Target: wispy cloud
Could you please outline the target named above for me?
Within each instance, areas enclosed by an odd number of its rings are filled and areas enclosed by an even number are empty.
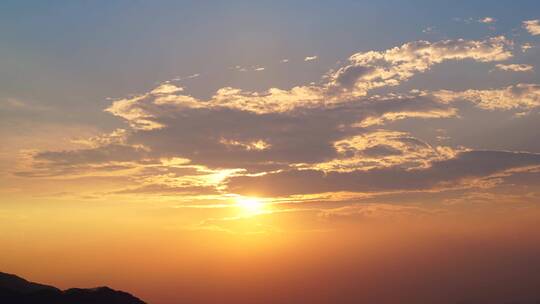
[[[526,64],[497,64],[496,67],[497,69],[505,71],[522,72],[529,72],[533,71],[533,66]]]
[[[486,17],[479,19],[478,22],[486,24],[492,24],[496,22],[496,19],[492,17]]]
[[[235,70],[241,72],[245,72],[252,71],[257,72],[264,71],[265,69],[265,67],[259,66],[254,66],[246,67],[238,65],[237,65],[232,68]]]
[[[304,58],[304,61],[313,61],[318,59],[318,56],[308,56]]]
[[[436,31],[435,27],[431,26],[429,26],[422,30],[423,33],[428,34],[432,34],[436,32]]]
[[[521,46],[521,48],[522,52],[526,52],[534,47],[533,46],[531,43],[523,43]]]
[[[194,73],[196,74],[192,74],[184,77],[177,77],[172,79],[172,81],[180,81],[188,79],[194,79],[199,77],[201,75],[198,73]]]
[[[461,100],[469,101],[484,109],[493,110],[532,109],[540,106],[540,85],[536,84],[516,84],[500,89],[476,90],[472,89],[459,92],[443,90],[432,93],[438,98],[446,102]]]

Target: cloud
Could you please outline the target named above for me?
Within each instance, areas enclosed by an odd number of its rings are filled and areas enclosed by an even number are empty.
[[[198,73],[190,75],[189,75],[185,77],[179,77],[179,76],[171,80],[174,81],[180,81],[188,79],[194,79],[200,77],[200,74]]]
[[[94,148],[62,151],[51,151],[39,152],[34,156],[34,160],[39,161],[44,161],[56,164],[57,165],[67,165],[90,164],[105,163],[114,161],[121,162],[141,160],[148,151],[142,148],[124,145],[111,144]]]
[[[260,139],[258,140],[249,142],[249,141],[228,140],[228,139],[224,138],[220,139],[220,144],[221,143],[232,148],[238,148],[250,151],[251,150],[259,150],[259,151],[268,149],[271,145],[266,142],[265,141]]]
[[[238,65],[237,65],[232,68],[233,69],[240,72],[246,72],[250,71],[257,72],[264,71],[265,69],[265,67],[257,66],[245,67]]]
[[[179,87],[169,83],[165,83],[152,90],[150,93],[157,95],[165,95],[178,93],[183,91],[183,87]]]
[[[51,112],[53,109],[50,107],[38,104],[34,102],[24,101],[18,98],[7,97],[9,98],[0,98],[0,108],[4,113],[3,114],[11,113],[38,112]]]
[[[318,56],[308,56],[304,58],[304,61],[313,61],[318,59]]]
[[[184,186],[172,186],[164,184],[150,184],[143,186],[137,187],[133,187],[112,192],[115,194],[131,194],[154,195],[169,195],[173,196],[178,195],[209,195],[220,194],[215,187],[207,186],[192,186],[188,185]]]
[[[459,40],[445,40],[433,43],[426,41],[409,42],[401,46],[384,51],[371,51],[352,55],[349,59],[349,64],[327,75],[329,79],[329,88],[335,92],[342,93],[348,93],[353,96],[364,96],[372,89],[389,86],[395,86],[419,73],[427,71],[434,65],[450,60],[459,60],[470,59],[481,62],[487,62],[507,60],[512,57],[511,49],[514,43],[502,36],[479,41],[457,39]]]
[[[286,166],[292,163],[307,163],[320,162],[337,154],[333,142],[362,132],[366,121],[382,124],[386,121],[416,117],[428,118],[449,117],[455,115],[455,111],[450,105],[440,103],[427,96],[401,96],[375,97],[327,107],[323,104],[318,107],[313,106],[284,108],[292,93],[272,90],[266,95],[252,94],[230,89],[223,89],[209,102],[201,102],[191,107],[191,101],[186,105],[182,96],[179,101],[169,97],[170,103],[159,101],[163,96],[148,96],[135,103],[136,109],[124,108],[122,100],[122,108],[115,108],[115,103],[109,111],[127,120],[137,130],[128,137],[128,144],[144,146],[149,149],[154,157],[183,157],[204,165],[231,168],[278,166]],[[138,117],[130,114],[144,109],[141,114],[145,121],[160,128],[139,128]]]
[[[29,108],[29,105],[21,100],[14,98],[6,98],[0,100],[0,108],[7,109],[11,108],[18,109],[25,109]]]
[[[540,35],[540,20],[536,19],[537,20],[531,20],[523,21],[523,25],[522,23],[523,28],[527,30],[530,34],[536,36],[536,35]]]
[[[120,172],[128,173],[135,168],[141,163],[145,162],[148,155],[148,150],[140,146],[135,146],[113,143],[107,143],[103,143],[94,147],[60,151],[42,151],[33,153],[30,159],[19,168],[14,174],[18,176],[31,177],[78,177],[88,175],[116,175]]]
[[[533,71],[533,66],[526,64],[497,64],[496,67],[497,69],[505,71],[522,72],[529,72]]]
[[[133,162],[144,159],[148,162],[158,162],[164,159],[177,158],[186,159],[194,164],[219,169],[245,169],[251,172],[264,172],[286,168],[295,164],[331,163],[334,158],[344,158],[335,143],[366,133],[365,127],[376,124],[381,125],[388,121],[413,117],[426,118],[453,117],[456,111],[448,104],[440,103],[429,96],[379,96],[338,105],[287,109],[286,111],[273,107],[282,107],[286,104],[277,104],[280,96],[291,97],[287,94],[270,90],[268,96],[251,94],[224,88],[210,101],[200,101],[181,94],[182,90],[167,89],[178,93],[164,95],[161,88],[131,99],[117,101],[107,110],[126,120],[131,127],[129,131],[121,130],[82,142],[90,148],[67,151],[42,152],[34,157],[35,160],[45,161],[51,166],[78,166],[84,163]],[[391,149],[397,144],[380,141],[380,147],[365,152],[373,156],[376,149]],[[355,164],[355,160],[350,159],[349,165]]]
[[[439,146],[435,147],[404,132],[385,130],[376,130],[376,131],[350,137],[334,142],[334,146],[338,156],[329,161],[308,166],[301,166],[298,168],[307,169],[314,169],[326,172],[336,171],[339,172],[351,172],[359,170],[369,170],[377,168],[393,167],[397,166],[408,169],[429,167],[432,162],[448,159],[453,157],[459,152],[447,147]]]
[[[436,32],[436,31],[435,27],[431,26],[428,27],[422,30],[423,33],[428,34],[432,34]]]
[[[231,87],[222,87],[207,99],[191,96],[184,88],[170,83],[165,83],[143,94],[114,100],[106,111],[126,122],[126,127],[100,136],[77,141],[84,148],[62,151],[42,151],[34,154],[29,169],[16,172],[20,176],[100,174],[109,170],[110,174],[122,174],[132,182],[132,186],[110,192],[117,194],[144,194],[167,195],[174,193],[209,195],[264,190],[260,193],[285,195],[317,193],[328,191],[350,191],[355,192],[392,191],[391,181],[395,177],[398,185],[393,188],[400,191],[441,187],[445,182],[454,185],[466,177],[482,178],[482,174],[473,173],[474,164],[451,177],[440,168],[446,166],[455,167],[472,152],[464,148],[433,145],[409,133],[385,128],[391,122],[408,119],[458,118],[457,100],[467,100],[484,109],[532,108],[538,105],[539,86],[521,84],[497,90],[438,91],[430,92],[416,90],[406,94],[393,93],[369,95],[374,88],[395,86],[443,61],[468,59],[483,62],[500,61],[511,57],[512,42],[501,36],[483,40],[445,40],[437,42],[416,41],[383,51],[372,51],[354,54],[344,66],[325,75],[320,83],[296,86],[289,89],[272,88],[262,91],[249,91]],[[500,157],[511,157],[503,153]]]
[[[534,47],[533,46],[533,45],[529,43],[523,43],[521,46],[521,47],[522,52],[526,52]]]
[[[161,110],[169,110],[213,108],[226,108],[261,113],[290,112],[302,108],[332,107],[338,104],[345,104],[365,95],[372,89],[387,86],[395,86],[419,73],[427,70],[435,64],[448,60],[472,59],[482,62],[505,60],[512,56],[510,49],[513,43],[502,36],[481,41],[463,40],[446,40],[434,43],[423,41],[413,42],[382,52],[373,51],[355,54],[349,58],[349,63],[336,71],[329,72],[326,76],[326,82],[320,85],[296,86],[288,90],[274,88],[261,92],[252,92],[230,87],[220,88],[210,100],[200,100],[184,93],[183,89],[170,84],[165,84],[148,93],[130,98],[117,100],[106,111],[128,120],[133,128],[150,130],[164,127],[152,117]]]
[[[465,186],[470,187],[474,185],[472,181],[484,178],[503,171],[522,167],[535,166],[540,166],[540,154],[497,151],[465,151],[448,160],[434,161],[429,168],[415,169],[405,169],[400,167],[380,168],[365,171],[359,170],[348,172],[325,172],[317,170],[290,170],[258,176],[243,176],[231,177],[228,181],[228,190],[234,193],[269,196],[281,196],[344,191],[355,192],[413,191],[440,189],[445,189],[458,186]]]
[[[402,95],[392,94],[388,97],[379,96],[367,99],[372,102],[372,107],[368,108],[373,111],[366,112],[366,118],[358,122],[357,125],[364,128],[383,125],[388,122],[412,118],[422,118],[426,119],[435,118],[448,118],[457,116],[457,110],[448,104],[440,103],[438,97],[427,96],[427,94],[415,92],[409,95]],[[366,102],[367,105],[371,104]]]
[[[149,130],[164,127],[152,117],[161,116],[163,110],[178,112],[190,109],[225,109],[254,112],[259,114],[288,112],[301,107],[319,106],[323,101],[321,88],[314,86],[298,86],[288,90],[274,88],[261,92],[251,92],[229,87],[220,88],[209,100],[200,100],[186,94],[174,94],[164,95],[156,94],[155,90],[145,94],[131,98],[118,100],[113,103],[106,111],[123,118],[135,129],[144,129]]]
[[[245,67],[243,67],[239,65],[237,65],[232,69],[234,69],[240,72],[246,72],[249,70]]]
[[[358,204],[335,208],[330,208],[322,210],[319,212],[318,216],[326,220],[336,220],[353,219],[351,220],[381,219],[388,220],[404,218],[408,220],[423,215],[432,214],[437,212],[437,210],[432,210],[415,206],[397,205],[377,203],[369,203],[367,204]]]
[[[492,17],[485,17],[478,20],[479,23],[489,24],[492,24],[496,22],[496,19]]]
[[[445,102],[451,102],[459,100],[464,100],[474,103],[477,107],[490,110],[494,110],[531,109],[540,106],[540,85],[534,84],[516,84],[501,89],[481,90],[469,90],[458,92],[444,90],[435,92],[432,94]]]

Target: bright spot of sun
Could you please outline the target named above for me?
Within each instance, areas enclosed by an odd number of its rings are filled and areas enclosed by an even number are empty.
[[[247,215],[254,215],[259,214],[264,212],[265,207],[265,203],[260,199],[252,197],[237,197],[236,200],[236,205]]]

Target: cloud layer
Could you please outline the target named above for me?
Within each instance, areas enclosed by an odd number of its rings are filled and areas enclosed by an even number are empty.
[[[112,174],[127,177],[132,185],[112,192],[116,194],[209,195],[251,194],[270,196],[285,196],[306,195],[330,192],[381,193],[400,191],[437,191],[470,185],[486,186],[491,176],[521,168],[540,165],[540,158],[537,154],[502,151],[475,151],[459,146],[446,146],[419,139],[409,132],[392,129],[389,125],[400,120],[459,119],[459,102],[465,101],[485,110],[531,110],[540,106],[540,89],[537,84],[516,84],[497,89],[471,89],[463,91],[439,90],[414,90],[404,93],[373,94],[374,89],[391,89],[443,62],[467,60],[494,65],[501,70],[526,71],[530,66],[500,63],[513,57],[513,41],[499,36],[480,40],[444,40],[436,42],[421,41],[411,42],[387,50],[356,53],[341,67],[327,72],[318,84],[301,85],[286,89],[272,88],[258,93],[231,87],[220,88],[209,99],[201,99],[186,93],[185,89],[167,82],[144,94],[115,100],[105,111],[126,122],[126,128],[82,141],[84,148],[61,151],[40,151],[33,154],[27,166],[16,173],[20,177],[69,176]],[[315,61],[316,55],[305,59]]]

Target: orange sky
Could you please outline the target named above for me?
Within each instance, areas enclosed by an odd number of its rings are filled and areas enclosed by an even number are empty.
[[[24,209],[14,208],[3,214],[0,240],[4,246],[0,254],[3,270],[19,274],[32,280],[56,285],[60,287],[107,285],[131,292],[152,303],[176,303],[180,302],[211,303],[222,300],[240,303],[291,303],[302,301],[313,303],[327,303],[331,301],[375,301],[379,303],[455,303],[460,300],[485,303],[503,298],[532,301],[537,292],[540,240],[536,231],[540,217],[537,208],[510,209],[506,206],[498,211],[478,209],[419,215],[413,211],[374,205],[367,206],[363,214],[359,209],[349,213],[323,214],[318,211],[298,211],[261,215],[217,223],[213,226],[195,228],[201,218],[242,215],[242,209],[226,214],[209,210],[186,211],[158,206],[150,207],[140,204],[75,204],[63,202],[45,202]]]

